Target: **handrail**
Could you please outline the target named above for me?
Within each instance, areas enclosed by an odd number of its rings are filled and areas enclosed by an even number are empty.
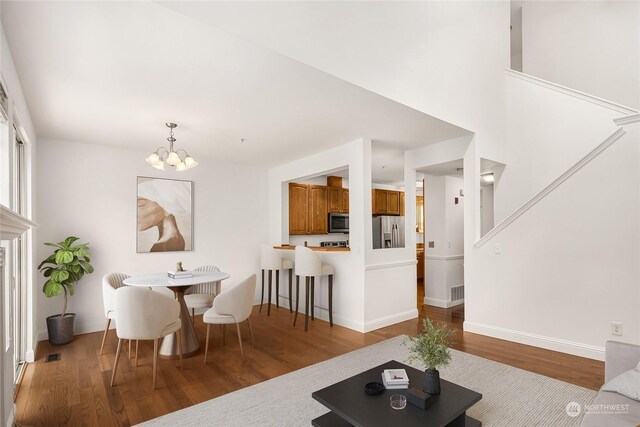
[[[543,199],[555,189],[559,186],[610,146],[617,140],[623,136],[626,132],[623,128],[620,128],[610,136],[603,142],[582,158],[559,177],[538,193],[521,207],[508,216],[476,242],[474,248],[480,248],[491,239],[498,234],[537,203]],[[635,114],[627,117],[637,116]],[[638,116],[640,118],[640,113]]]
[[[536,84],[562,93],[578,98],[627,115],[632,115],[640,112],[636,109],[618,104],[602,98],[564,86],[517,71],[509,69],[505,69],[506,74],[510,76]]]

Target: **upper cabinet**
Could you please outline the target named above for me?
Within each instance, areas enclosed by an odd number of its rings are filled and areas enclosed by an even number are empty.
[[[289,183],[289,235],[300,235],[309,234],[309,209],[308,211],[309,185],[294,183]]]
[[[335,187],[327,186],[328,198],[328,213],[349,213],[349,190],[345,188]]]
[[[294,183],[289,183],[289,235],[296,235],[323,234],[328,234],[328,189],[326,186]]]
[[[392,190],[372,189],[372,213],[375,215],[389,215],[404,216],[404,192]]]

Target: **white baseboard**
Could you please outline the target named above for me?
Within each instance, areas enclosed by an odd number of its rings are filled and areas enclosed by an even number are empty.
[[[463,304],[464,304],[464,299],[452,301],[451,300],[447,300],[432,298],[425,297],[424,300],[424,304],[438,307],[443,308],[448,308]]]
[[[604,361],[605,353],[604,347],[600,347],[546,336],[499,327],[481,324],[473,322],[465,321],[462,327],[464,331],[492,337],[560,352],[588,358],[597,360]]]
[[[373,320],[364,323],[364,332],[368,332],[388,326],[408,320],[414,319],[418,317],[418,310],[415,308],[404,312],[398,313]]]
[[[37,345],[35,350],[27,350],[25,353],[25,358],[26,362],[31,363],[35,362],[35,354],[37,354]]]

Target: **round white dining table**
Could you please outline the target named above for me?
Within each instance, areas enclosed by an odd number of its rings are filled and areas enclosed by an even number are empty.
[[[151,288],[158,287],[166,287],[173,291],[176,299],[179,303],[181,309],[180,313],[182,337],[182,349],[183,357],[188,357],[196,354],[200,347],[200,343],[192,323],[190,315],[184,299],[185,292],[192,286],[198,284],[221,281],[230,277],[230,274],[223,272],[192,271],[193,277],[182,279],[173,279],[169,278],[167,273],[159,273],[135,276],[129,277],[122,282],[126,285],[131,286]],[[163,338],[159,351],[159,357],[166,359],[175,359],[179,357],[178,343],[176,333],[174,333]]]

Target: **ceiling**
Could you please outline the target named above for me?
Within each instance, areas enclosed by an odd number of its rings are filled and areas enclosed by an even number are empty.
[[[429,166],[416,170],[419,172],[423,173],[427,175],[438,176],[450,176],[463,177],[463,171],[461,170],[463,167],[463,159],[458,159],[451,161],[447,162]]]
[[[180,124],[176,130],[177,146],[190,152],[202,164],[204,158],[267,166],[283,163],[337,146],[361,137],[368,138],[386,145],[413,148],[456,137],[469,132],[332,76],[158,3],[150,2],[26,2],[2,1],[2,21],[38,137],[109,145],[151,151],[164,143],[168,133],[163,123],[170,121]]]

